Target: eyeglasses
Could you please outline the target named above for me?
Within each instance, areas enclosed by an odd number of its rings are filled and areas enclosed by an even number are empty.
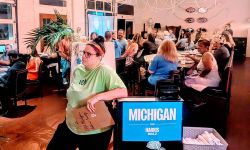
[[[91,57],[93,55],[98,55],[96,54],[92,54],[88,52],[84,51],[83,52],[84,56],[87,58]]]

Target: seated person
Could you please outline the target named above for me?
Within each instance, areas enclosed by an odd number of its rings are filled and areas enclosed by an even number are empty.
[[[143,56],[148,55],[154,53],[158,52],[157,51],[157,47],[155,43],[155,38],[153,34],[151,32],[148,36],[147,42],[146,40],[143,44],[143,49],[144,49],[142,53]]]
[[[177,70],[177,51],[174,42],[170,41],[164,41],[160,46],[159,50],[157,54],[152,61],[148,69],[149,73],[151,74],[148,79],[148,81],[151,85],[155,85],[157,81],[161,79],[165,79],[169,78],[171,71],[176,70]]]
[[[218,87],[221,79],[220,78],[218,70],[218,66],[216,60],[211,52],[209,52],[209,50],[210,42],[207,40],[201,40],[199,41],[198,42],[198,50],[202,55],[202,57],[199,62],[195,70],[193,70],[192,74],[187,77],[186,76],[185,85],[188,87],[190,87],[198,91],[202,91],[203,90],[207,87]],[[193,57],[189,55],[186,56],[192,59],[193,59]]]
[[[0,86],[3,87],[9,82],[15,82],[11,80],[9,80],[9,78],[10,76],[12,71],[15,70],[25,69],[25,63],[21,61],[21,60],[18,56],[18,52],[14,50],[10,50],[8,54],[10,59],[10,63],[11,67],[7,70],[6,74],[1,77],[0,80]]]
[[[164,40],[169,40],[176,41],[176,38],[172,30],[167,30],[169,31],[164,31]]]
[[[142,96],[145,92],[145,87],[148,86],[154,87],[156,84],[158,80],[164,79],[168,79],[170,75],[170,74],[173,70],[177,70],[177,60],[178,62],[177,51],[174,42],[169,40],[164,40],[160,46],[156,56],[153,59],[150,65],[149,66],[148,71],[150,74],[149,78],[147,79],[142,80],[140,83],[140,92]]]
[[[38,54],[36,49],[31,52],[31,56],[27,64],[27,67],[26,67],[28,71],[27,78],[29,80],[37,80],[38,78],[39,71],[39,67],[41,62],[41,60]]]
[[[142,81],[140,86],[141,88],[141,92],[143,95],[144,91],[144,87],[149,84],[149,86],[155,86],[158,80],[164,79],[168,79],[170,75],[170,74],[173,70],[177,70],[177,60],[178,62],[177,51],[174,42],[169,40],[164,40],[166,41],[163,41],[159,48],[157,55],[154,57],[150,65],[149,66],[148,71],[150,74],[149,78]]]
[[[3,67],[4,66],[5,67],[10,65],[10,60],[8,55],[11,50],[12,50],[12,46],[10,44],[6,44],[6,52],[2,53],[4,54],[0,56],[0,66]]]
[[[213,42],[213,48],[214,52],[213,54],[217,62],[218,66],[219,72],[222,73],[229,59],[230,55],[229,50],[224,46],[222,41],[217,41],[219,40]]]
[[[155,37],[155,43],[157,47],[159,47],[164,39],[164,36],[163,35],[159,33],[160,34],[157,34],[153,37]],[[153,35],[155,34],[153,33],[152,33]]]
[[[191,41],[191,33],[190,32],[186,32],[184,38],[180,39],[176,44],[177,49],[180,50],[190,49],[194,49],[194,43],[195,42]]]
[[[210,42],[207,40],[201,40],[199,41],[198,42],[198,50],[202,55],[202,57],[199,62],[196,68],[196,69],[193,70],[191,75],[187,76],[184,82],[186,87],[184,87],[181,91],[181,97],[186,101],[187,101],[191,100],[194,104],[199,106],[203,104],[203,101],[202,92],[205,88],[210,87],[218,87],[221,80],[219,75],[218,68],[216,60],[211,52],[209,52]],[[193,56],[187,55],[187,57],[188,57],[195,60],[196,61]]]

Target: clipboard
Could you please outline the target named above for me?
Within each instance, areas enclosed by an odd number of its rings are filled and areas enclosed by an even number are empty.
[[[80,131],[85,132],[87,132],[103,128],[111,126],[115,124],[115,123],[107,107],[104,102],[105,101],[100,101],[95,104],[95,109],[96,107],[95,113],[91,113],[87,108],[86,106],[73,110],[73,114],[79,127]]]

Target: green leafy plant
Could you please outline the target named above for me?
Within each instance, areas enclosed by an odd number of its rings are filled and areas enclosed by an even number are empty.
[[[67,25],[65,20],[62,17],[56,9],[55,11],[56,19],[55,21],[51,21],[47,24],[41,27],[36,28],[31,30],[28,34],[31,37],[25,38],[25,43],[27,48],[31,48],[31,50],[34,50],[39,42],[39,41],[43,40],[44,44],[47,48],[51,48],[49,49],[54,52],[56,49],[56,44],[64,38],[64,36],[72,36],[73,32],[72,28],[71,28]]]

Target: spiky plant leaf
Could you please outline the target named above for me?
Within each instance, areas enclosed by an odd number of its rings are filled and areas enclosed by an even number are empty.
[[[58,42],[62,40],[64,36],[72,36],[73,30],[67,25],[65,21],[61,16],[57,10],[55,10],[56,20],[54,21],[52,21],[45,25],[44,26],[33,29],[27,34],[30,37],[26,38],[25,39],[25,43],[27,46],[27,48],[32,48],[30,49],[34,50],[39,42],[39,41],[43,40],[44,42],[44,46],[51,49],[51,51],[55,51],[55,47]]]

